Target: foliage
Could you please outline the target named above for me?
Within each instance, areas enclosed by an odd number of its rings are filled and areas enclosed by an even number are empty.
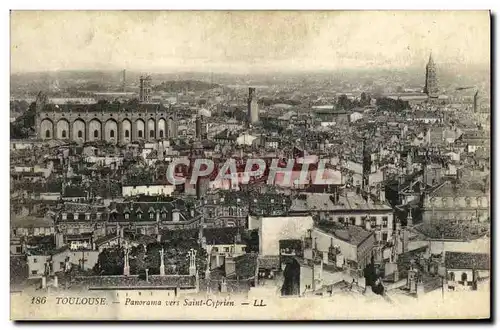
[[[384,98],[379,98],[376,103],[378,107],[382,110],[385,110],[395,112],[399,112],[403,110],[410,109],[409,102],[398,99],[387,98],[383,97]]]
[[[16,119],[14,123],[11,123],[10,128],[11,139],[20,139],[29,137],[29,135],[33,134],[35,130],[34,126],[35,126],[36,107],[36,103],[34,102],[29,105],[28,110]]]
[[[94,273],[101,275],[123,275],[124,259],[124,254],[123,250],[116,248],[111,249],[105,249],[99,254],[97,263],[94,267]]]

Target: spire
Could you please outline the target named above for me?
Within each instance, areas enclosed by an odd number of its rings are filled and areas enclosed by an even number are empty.
[[[429,65],[433,65],[434,63],[432,55],[432,50],[431,50],[429,55],[429,59],[428,63]]]

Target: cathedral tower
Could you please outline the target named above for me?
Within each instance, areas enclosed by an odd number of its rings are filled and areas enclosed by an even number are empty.
[[[432,52],[429,57],[429,60],[426,66],[426,75],[424,93],[425,93],[430,97],[437,97],[438,91],[438,82],[437,77],[436,66],[432,57]]]

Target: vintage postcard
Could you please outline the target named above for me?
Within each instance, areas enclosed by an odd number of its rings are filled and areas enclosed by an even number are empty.
[[[12,320],[370,320],[489,319],[491,314],[490,200],[490,12],[481,11],[11,11],[10,136],[10,298]]]

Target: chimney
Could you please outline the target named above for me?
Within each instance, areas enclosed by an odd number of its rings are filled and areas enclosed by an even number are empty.
[[[226,257],[225,260],[225,276],[227,277],[235,273],[236,272],[235,261],[233,257]]]
[[[149,282],[149,269],[147,268],[146,267],[145,272],[146,282]]]
[[[379,199],[381,203],[385,203],[386,200],[385,195],[385,187],[381,186],[380,185],[379,192]]]

